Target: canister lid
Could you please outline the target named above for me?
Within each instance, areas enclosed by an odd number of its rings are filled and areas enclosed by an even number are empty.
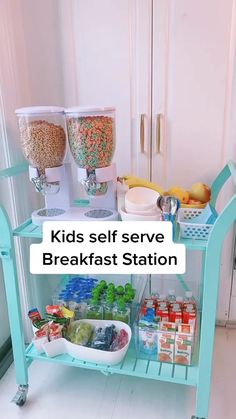
[[[66,108],[65,111],[64,109],[65,113],[87,113],[104,112],[110,112],[115,111],[115,107],[72,107],[70,108]]]
[[[35,115],[39,114],[58,113],[62,113],[64,112],[64,108],[63,107],[53,106],[34,106],[30,107],[26,107],[20,108],[15,110],[15,114],[20,115]]]

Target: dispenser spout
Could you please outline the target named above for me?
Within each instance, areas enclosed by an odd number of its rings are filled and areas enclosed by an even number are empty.
[[[55,194],[59,192],[60,186],[60,181],[50,182],[47,181],[47,177],[43,174],[39,175],[41,176],[31,178],[31,180],[35,187],[36,191],[41,193],[44,195]]]
[[[96,195],[101,186],[101,183],[98,182],[96,178],[96,175],[95,170],[87,170],[87,176],[84,180],[83,178],[81,182],[82,183],[88,195],[92,196]]]

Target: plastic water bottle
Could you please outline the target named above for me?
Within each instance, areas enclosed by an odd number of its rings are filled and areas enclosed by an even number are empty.
[[[196,307],[196,303],[193,297],[193,293],[190,291],[186,291],[185,294],[185,296],[183,304],[183,308],[186,309],[188,308],[192,310],[193,309]]]
[[[173,290],[169,290],[168,292],[168,295],[167,300],[170,304],[176,301],[175,290],[171,289]]]

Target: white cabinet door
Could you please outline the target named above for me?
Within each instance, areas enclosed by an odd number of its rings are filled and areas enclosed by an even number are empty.
[[[62,50],[64,62],[64,78],[66,106],[116,106],[116,129],[117,139],[114,159],[118,169],[118,175],[131,174],[131,173],[149,176],[150,168],[150,141],[148,146],[148,135],[150,138],[150,113],[151,109],[150,96],[148,96],[148,71],[150,71],[150,53],[149,48],[151,36],[150,28],[151,8],[151,0],[87,0],[60,1],[61,18]],[[145,114],[144,127],[145,135],[142,153],[140,147],[140,114]]]
[[[235,41],[235,18],[233,12],[233,1],[209,0],[180,0],[176,1],[154,0],[153,23],[153,94],[152,179],[167,188],[177,184],[187,189],[195,182],[203,182],[211,184],[216,175],[230,158],[235,159],[231,145],[232,137],[229,130],[231,99],[231,90]],[[227,320],[228,315],[232,265],[232,233],[225,242],[222,263],[222,276],[218,315],[221,320]],[[156,127],[156,118],[159,113],[164,115],[161,126],[160,147],[160,153],[158,153],[157,144],[158,139]],[[190,268],[192,272],[197,272],[197,258],[193,257]],[[220,201],[221,206],[226,193]]]
[[[180,0],[176,1],[154,0],[153,53],[153,118],[160,112],[164,114],[165,120],[162,134],[161,154],[156,154],[155,129],[153,140],[152,177],[155,181],[163,183],[166,188],[172,185],[181,185],[187,188],[196,181],[211,182],[216,174],[225,162],[224,149],[225,111],[229,64],[229,51],[231,39],[232,0],[225,0],[223,5],[221,0]]]

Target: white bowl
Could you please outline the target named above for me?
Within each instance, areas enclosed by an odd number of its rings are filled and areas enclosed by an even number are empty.
[[[114,365],[120,363],[124,357],[128,349],[132,335],[131,329],[128,325],[124,323],[119,321],[107,320],[100,320],[84,319],[80,321],[82,322],[91,323],[95,327],[102,327],[106,326],[115,325],[117,331],[123,329],[127,332],[128,336],[128,343],[121,349],[113,352],[109,351],[105,351],[74,344],[63,338],[60,338],[42,345],[44,350],[48,357],[52,357],[57,356],[61,354],[68,354],[73,357],[84,361],[97,363],[99,364]]]
[[[143,211],[145,210],[141,211],[138,211],[130,210],[126,208],[125,207],[125,212],[129,214],[140,215],[147,216],[151,215],[149,216],[154,216],[158,214],[159,212],[160,214],[160,210],[157,209],[159,208],[154,208],[149,210]]]
[[[120,214],[122,221],[160,221],[160,214],[158,213],[155,215],[141,215],[129,213],[126,212],[124,208],[121,208],[120,210]]]
[[[153,210],[153,208],[157,206],[156,205],[157,200],[160,195],[158,192],[148,188],[142,187],[135,187],[128,190],[125,196],[125,209],[129,210],[130,211],[142,211]]]

